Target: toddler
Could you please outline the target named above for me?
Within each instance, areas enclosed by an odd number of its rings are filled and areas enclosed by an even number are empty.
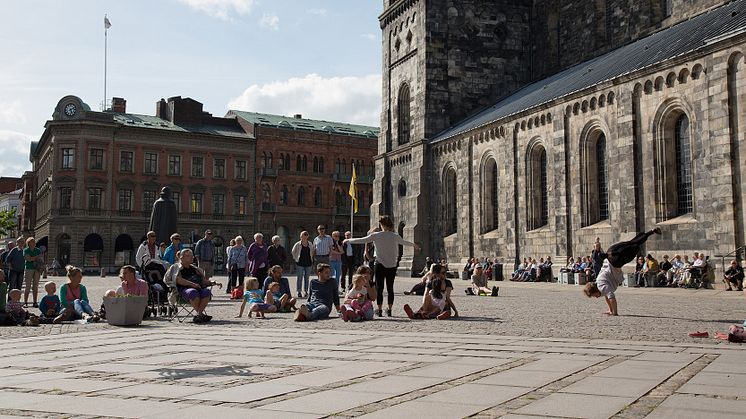
[[[353,275],[353,288],[348,292],[347,297],[348,304],[343,305],[342,314],[343,321],[356,321],[372,317],[373,307],[372,302],[367,298],[368,294],[368,290],[366,286],[366,278],[362,275]]]
[[[42,298],[39,304],[39,308],[41,313],[40,322],[46,324],[58,324],[62,322],[64,318],[64,316],[61,311],[61,302],[59,298],[56,294],[56,283],[49,281],[44,284],[44,288],[47,294]]]
[[[256,313],[256,317],[260,317],[264,318],[264,312],[275,312],[277,309],[275,305],[269,303],[262,298],[262,291],[259,285],[258,279],[254,277],[249,277],[244,284],[246,290],[244,293],[242,305],[241,305],[239,314],[236,318],[240,318],[243,314],[247,301],[250,305],[249,308],[248,317],[250,318],[252,312]],[[271,290],[268,290],[266,295],[271,296]]]
[[[295,306],[297,299],[291,298],[288,294],[284,294],[281,290],[281,284],[278,282],[271,282],[267,289],[266,302],[275,306],[278,312],[288,312],[298,310]]]
[[[22,294],[21,290],[13,289],[8,293],[10,300],[6,305],[7,320],[9,325],[20,325],[39,326],[39,319],[34,315],[27,312],[24,308],[20,300]]]
[[[105,304],[106,303],[102,302],[99,312],[99,317],[102,319],[106,319],[106,313]],[[104,297],[112,298],[116,298],[117,297],[117,293],[114,289],[110,289],[105,292]]]

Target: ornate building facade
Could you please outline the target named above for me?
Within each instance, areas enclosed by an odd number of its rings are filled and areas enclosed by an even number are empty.
[[[607,245],[658,225],[664,234],[647,241],[647,251],[677,253],[703,251],[712,255],[725,255],[746,244],[742,152],[746,139],[743,134],[744,56],[746,49],[746,1],[636,0],[580,1],[386,0],[380,21],[383,32],[383,103],[372,214],[392,213],[404,238],[422,243],[423,251],[415,255],[406,249],[401,267],[413,271],[420,270],[425,256],[442,257],[454,262],[470,256],[490,256],[510,264],[524,257],[552,256],[560,259],[589,252],[596,237]]]

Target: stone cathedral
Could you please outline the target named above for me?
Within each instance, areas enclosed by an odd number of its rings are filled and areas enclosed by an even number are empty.
[[[405,247],[400,268],[411,272],[420,271],[427,255],[456,263],[470,256],[496,258],[509,267],[524,257],[552,256],[558,264],[571,255],[588,255],[597,237],[604,246],[658,226],[664,233],[648,241],[646,250],[658,256],[704,252],[708,255],[728,255],[746,243],[743,173],[746,169],[746,84],[746,0],[385,0],[380,22],[383,33],[383,103],[371,220],[382,214],[392,214],[402,236],[423,245],[419,253]]]

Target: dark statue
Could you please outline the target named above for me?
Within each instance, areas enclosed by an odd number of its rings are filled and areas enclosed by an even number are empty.
[[[154,202],[150,219],[149,230],[156,232],[156,243],[163,243],[170,244],[170,236],[177,231],[177,212],[175,203],[171,199],[171,189],[167,186],[162,188],[159,199]]]

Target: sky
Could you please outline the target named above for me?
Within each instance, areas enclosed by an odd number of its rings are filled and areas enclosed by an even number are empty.
[[[29,143],[39,138],[58,101],[69,94],[78,96],[94,110],[100,110],[103,101],[104,57],[104,14],[112,24],[108,32],[108,102],[115,96],[127,99],[127,112],[154,115],[157,100],[174,96],[190,97],[203,103],[205,111],[221,117],[231,109],[290,115],[299,113],[311,118],[378,126],[381,103],[381,34],[377,19],[382,10],[382,0],[86,0],[67,1],[47,0],[4,0],[0,20],[3,36],[0,48],[0,176],[19,176],[31,167],[28,159]]]

